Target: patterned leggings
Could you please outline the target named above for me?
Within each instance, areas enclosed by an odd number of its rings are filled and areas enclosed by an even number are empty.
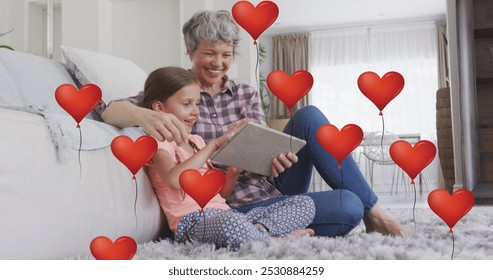
[[[175,241],[180,242],[194,242],[213,243],[218,247],[239,248],[241,244],[256,241],[265,241],[270,239],[270,237],[281,237],[287,235],[296,229],[303,229],[313,222],[315,214],[315,205],[311,197],[299,195],[291,197],[268,206],[255,208],[246,213],[242,213],[233,209],[227,210],[223,210],[212,208],[206,208],[202,214],[197,210],[186,215],[181,219],[176,232]],[[258,227],[253,224],[261,223],[265,227]]]

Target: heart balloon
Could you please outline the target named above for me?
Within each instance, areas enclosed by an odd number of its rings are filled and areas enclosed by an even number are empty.
[[[432,162],[436,154],[436,149],[435,145],[431,142],[427,140],[422,140],[416,143],[413,148],[407,141],[402,140],[398,140],[393,143],[390,147],[389,153],[393,161],[407,173],[411,179],[411,184],[414,184],[414,178],[427,166]]]
[[[120,237],[113,243],[108,237],[102,236],[98,236],[91,241],[90,245],[90,249],[91,253],[96,260],[128,260],[132,259],[135,254],[137,249],[137,245],[134,239],[128,236],[124,236]]]
[[[363,138],[363,133],[362,129],[358,126],[354,124],[349,124],[345,126],[340,130],[332,124],[325,124],[320,127],[317,131],[316,136],[318,143],[329,153],[337,160],[339,169],[341,168],[341,164],[344,159],[360,144]]]
[[[143,165],[150,161],[157,151],[158,146],[157,142],[153,137],[149,136],[141,136],[134,142],[130,137],[123,135],[114,138],[111,144],[111,149],[115,157],[121,162],[130,170],[133,175],[133,179],[135,179],[135,175],[140,169]]]
[[[442,189],[436,189],[429,193],[428,198],[428,203],[433,212],[438,216],[448,225],[450,229],[450,233],[452,233],[452,229],[458,221],[470,211],[474,204],[474,195],[469,190],[462,189],[455,191],[452,196],[446,191]]]
[[[309,92],[313,84],[313,76],[308,72],[303,70],[299,70],[295,72],[289,77],[284,71],[279,70],[275,70],[267,76],[266,82],[271,92],[283,102],[289,110],[289,114],[291,114],[291,110],[296,103]]]
[[[79,90],[71,84],[63,84],[56,88],[55,94],[55,98],[58,104],[68,113],[72,116],[77,123],[77,128],[81,127],[79,123],[80,123],[85,116],[100,102],[102,95],[101,89],[97,85],[91,84],[87,84],[83,86]]]
[[[248,1],[238,1],[232,8],[232,15],[236,22],[242,27],[251,35],[254,40],[254,44],[256,44],[256,39],[270,26],[274,23],[278,16],[279,12],[278,6],[274,3],[270,1],[262,1],[255,7]]]
[[[224,186],[226,180],[226,176],[220,171],[216,169],[211,169],[207,171],[202,175],[197,170],[193,169],[187,169],[182,172],[179,177],[179,182],[181,187],[190,197],[196,201],[199,206],[203,209],[206,205],[213,197],[219,193]]]
[[[359,76],[357,83],[360,90],[365,96],[373,102],[380,111],[380,115],[382,115],[382,110],[386,107],[388,103],[396,97],[402,90],[404,86],[404,79],[400,73],[392,71],[387,73],[381,78],[374,72],[369,71],[365,72]]]

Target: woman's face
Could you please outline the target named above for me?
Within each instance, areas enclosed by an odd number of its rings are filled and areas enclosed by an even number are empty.
[[[195,51],[189,55],[192,62],[192,72],[197,76],[203,87],[209,87],[215,85],[222,85],[222,79],[228,70],[233,60],[233,45],[226,42],[220,41],[213,44],[209,44],[203,40],[201,40],[198,45]]]
[[[200,88],[198,83],[193,83],[182,88],[176,92],[164,102],[156,101],[154,102],[160,105],[154,105],[156,110],[160,110],[169,113],[174,114],[186,127],[188,133],[191,133],[192,128],[194,124],[197,120],[199,116],[199,112],[198,105],[200,102]]]

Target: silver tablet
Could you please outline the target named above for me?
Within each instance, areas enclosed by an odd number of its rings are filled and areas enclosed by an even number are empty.
[[[212,156],[211,160],[225,165],[239,168],[251,172],[268,176],[271,174],[272,159],[276,157],[281,153],[292,152],[296,154],[306,143],[306,141],[253,122],[248,122],[241,130],[235,134],[231,140],[225,144]]]

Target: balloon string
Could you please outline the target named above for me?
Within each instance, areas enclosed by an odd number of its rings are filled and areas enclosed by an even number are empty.
[[[344,175],[343,170],[344,169],[340,168],[341,174],[341,187],[340,187],[341,189],[339,193],[340,193],[340,202],[341,212],[344,212],[343,208],[342,195],[342,191],[344,188]]]
[[[381,142],[381,146],[383,146],[383,141],[385,130],[385,126],[384,117],[382,114],[382,131]]]
[[[134,180],[135,184],[135,192],[134,209],[135,223],[136,231],[138,227],[137,211],[136,209],[138,194],[138,189],[137,180]]]
[[[205,211],[202,209],[201,215],[203,216],[203,220],[204,226],[203,231],[202,240],[205,239],[206,231],[206,224]],[[206,259],[206,253],[205,246],[205,242],[203,242],[203,247],[204,259]]]
[[[382,164],[385,160],[385,156],[383,148],[383,142],[385,131],[385,124],[383,114],[381,115],[382,119],[382,132],[380,144],[382,156]]]
[[[293,151],[292,142],[294,131],[294,119],[293,119],[291,114],[289,114],[289,120],[287,126],[290,124],[291,124],[290,142],[290,149],[291,153]],[[275,185],[277,189],[280,189],[281,185],[281,183],[279,177],[279,176],[273,178],[274,182],[274,187]]]
[[[293,151],[292,142],[294,131],[294,119],[292,119],[292,115],[289,116],[289,117],[291,121],[291,128],[290,143],[290,149],[291,153]]]
[[[256,82],[258,90],[260,93],[260,89],[259,76],[258,69],[260,61],[259,51],[259,47],[260,46],[256,45],[256,59],[255,74]]]
[[[455,240],[454,235],[452,229],[450,229],[452,238],[452,247],[451,260],[453,260],[454,253],[455,247]]]
[[[78,157],[79,169],[80,177],[80,181],[82,178],[82,171],[81,156],[82,140],[82,134],[80,126],[79,127],[79,142]]]
[[[417,197],[416,192],[416,188],[415,184],[412,184],[414,191],[414,196],[413,213],[413,217],[414,229],[415,229],[414,231],[416,232],[416,225],[415,212]]]

